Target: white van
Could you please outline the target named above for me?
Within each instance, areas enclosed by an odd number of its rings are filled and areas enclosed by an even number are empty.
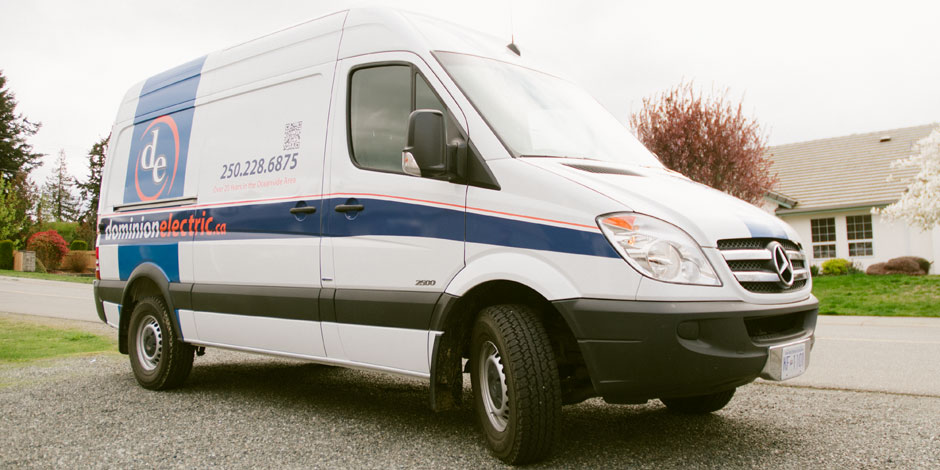
[[[801,243],[791,227],[755,207],[669,171],[589,95],[569,83],[533,69],[503,42],[427,17],[375,8],[336,13],[197,59],[150,78],[129,90],[118,112],[103,177],[97,246],[99,269],[94,293],[101,319],[119,330],[119,350],[129,355],[135,378],[147,389],[179,387],[203,347],[221,347],[429,379],[431,408],[439,411],[462,405],[464,370],[470,374],[477,416],[492,452],[507,463],[521,463],[545,457],[558,437],[561,406],[598,396],[611,403],[643,403],[656,398],[678,412],[705,413],[723,408],[738,387],[761,377],[777,381],[800,375],[808,364],[817,312]]]

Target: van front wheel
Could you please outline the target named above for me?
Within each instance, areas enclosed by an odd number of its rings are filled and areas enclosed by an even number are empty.
[[[128,332],[128,353],[135,378],[142,387],[153,390],[161,390],[177,387],[187,378],[192,368],[195,348],[178,340],[172,327],[169,312],[162,298],[156,297],[147,297],[137,303],[131,315]]]
[[[476,412],[490,450],[505,463],[518,464],[540,460],[548,455],[557,440],[560,426],[561,396],[557,367],[547,332],[532,309],[523,305],[499,305],[486,308],[481,313],[473,329],[471,347],[471,376]]]

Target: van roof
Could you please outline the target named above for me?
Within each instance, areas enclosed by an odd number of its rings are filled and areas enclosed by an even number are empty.
[[[392,51],[411,51],[431,62],[430,51],[443,50],[496,58],[517,63],[524,61],[506,47],[506,41],[450,22],[420,14],[381,7],[370,7],[346,10],[307,21],[209,54],[160,73],[132,87],[125,95],[118,116],[118,122],[134,116],[138,98],[149,93],[160,93],[160,90],[192,79],[194,75],[203,74],[242,63],[272,51],[289,49],[332,37],[334,42],[340,38],[338,51],[327,48],[306,48],[303,66],[308,67],[312,65],[365,54]],[[265,70],[268,77],[291,72],[290,67],[296,67],[296,60],[275,62],[282,70]],[[200,90],[197,99],[213,90]],[[311,50],[316,50],[316,57],[310,57]],[[158,113],[166,110],[153,110]],[[201,66],[194,69],[194,64]]]

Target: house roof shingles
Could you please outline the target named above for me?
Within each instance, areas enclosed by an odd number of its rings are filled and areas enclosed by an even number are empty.
[[[797,205],[792,209],[780,209],[777,214],[875,205],[896,201],[907,187],[907,183],[897,179],[911,176],[917,172],[916,168],[891,168],[891,163],[911,155],[912,145],[929,134],[938,125],[934,124],[889,130],[774,146],[769,148],[770,159],[774,162],[771,170],[778,173],[779,183],[773,190],[798,200]],[[895,177],[891,182],[887,181],[889,173]],[[881,142],[884,137],[890,137],[889,141]]]

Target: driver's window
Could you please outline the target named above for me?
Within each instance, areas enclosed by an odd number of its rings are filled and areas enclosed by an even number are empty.
[[[436,109],[448,114],[444,106],[421,75],[412,66],[395,64],[355,69],[350,79],[349,120],[349,130],[351,137],[351,156],[357,165],[366,169],[402,173],[402,150],[406,144],[409,114],[416,109]],[[449,117],[446,127],[448,140],[456,135],[456,126]]]
[[[401,152],[405,145],[408,117],[412,110],[411,87],[411,67],[403,65],[361,68],[353,73],[350,84],[350,102],[349,106],[350,126],[353,159],[362,167],[379,170],[401,172]]]

